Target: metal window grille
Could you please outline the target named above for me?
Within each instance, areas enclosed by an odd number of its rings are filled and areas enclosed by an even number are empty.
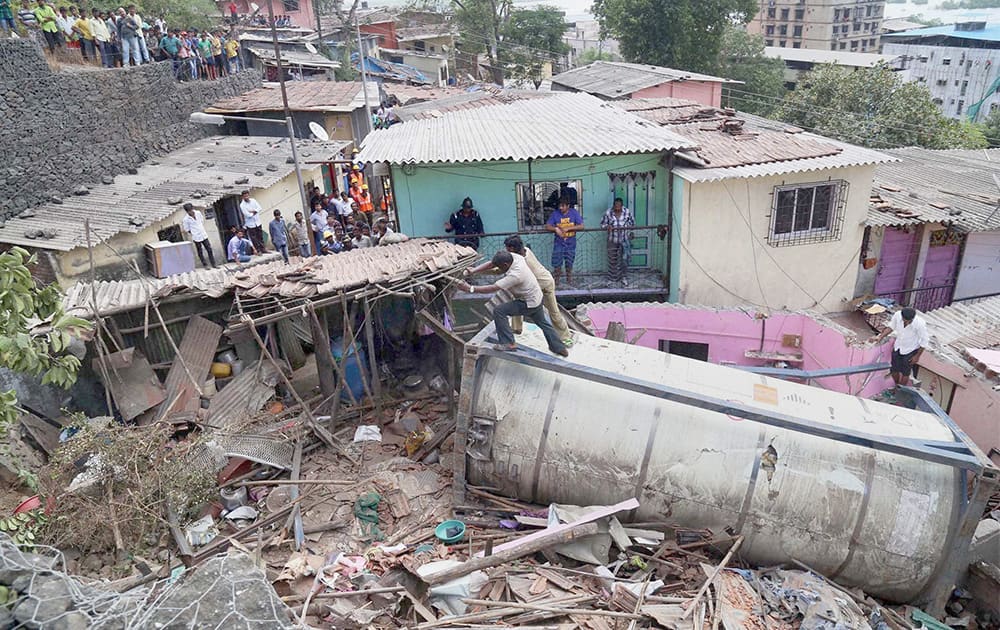
[[[768,243],[772,246],[788,246],[837,240],[841,237],[849,185],[846,181],[833,180],[825,182],[786,186],[779,186],[774,189]]]
[[[566,196],[575,203],[576,208],[582,216],[584,211],[582,202],[583,198],[582,180],[567,180],[563,181],[521,182],[516,184],[516,203],[518,219],[518,229],[524,231],[542,230],[552,212],[558,209],[558,204],[561,197]]]

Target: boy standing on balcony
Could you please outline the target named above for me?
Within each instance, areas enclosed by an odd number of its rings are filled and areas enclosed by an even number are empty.
[[[558,210],[551,213],[546,225],[546,230],[554,233],[552,260],[554,281],[558,287],[562,268],[565,267],[567,285],[572,287],[572,272],[576,250],[576,231],[585,228],[582,216],[576,208],[572,207],[570,199],[566,197],[562,197],[559,202]]]

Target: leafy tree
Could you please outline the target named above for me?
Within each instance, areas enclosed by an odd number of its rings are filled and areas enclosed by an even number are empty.
[[[738,85],[728,88],[728,105],[745,112],[761,115],[768,115],[786,93],[784,83],[784,63],[779,59],[768,58],[764,54],[764,41],[761,36],[749,34],[743,29],[730,25],[725,31],[718,66],[713,72],[719,76],[743,82],[743,85]]]
[[[592,10],[599,21],[604,35],[613,37],[619,41],[622,54],[627,61],[652,64],[692,71],[711,72],[721,51],[726,27],[734,23],[746,23],[754,14],[758,5],[757,0],[595,0]]]
[[[987,141],[990,147],[996,147],[1000,146],[1000,109],[995,109],[988,114],[982,124],[982,130]]]
[[[503,31],[503,40],[499,55],[501,63],[508,71],[510,77],[520,79],[540,80],[542,65],[546,62],[555,62],[568,51],[569,47],[564,43],[562,38],[566,28],[563,11],[553,6],[540,6],[532,9],[516,9],[512,11]]]
[[[42,378],[40,382],[68,388],[75,382],[80,363],[78,358],[66,352],[72,337],[79,337],[91,327],[87,321],[65,314],[62,308],[60,291],[56,285],[38,286],[27,268],[36,263],[35,257],[18,246],[0,254],[0,367]],[[0,392],[0,433],[4,432],[18,417],[14,391]]]
[[[610,52],[601,50],[594,48],[588,48],[581,53],[576,59],[576,66],[582,66],[587,65],[596,61],[615,61],[619,59],[618,56]]]
[[[796,90],[787,95],[775,113],[776,118],[836,139],[876,148],[888,148],[902,146],[920,146],[928,148],[980,148],[986,145],[984,134],[974,132],[971,128],[945,118],[933,101],[927,88],[915,82],[904,83],[899,75],[886,65],[854,70],[830,64],[817,67],[801,79]]]
[[[135,3],[140,14],[146,22],[151,23],[153,18],[160,17],[171,27],[204,29],[213,27],[218,25],[219,10],[215,3],[210,0],[142,0]],[[108,6],[109,10],[122,5],[112,2]]]

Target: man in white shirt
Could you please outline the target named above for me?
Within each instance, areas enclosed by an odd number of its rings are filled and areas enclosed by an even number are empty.
[[[342,224],[346,229],[347,225],[347,217],[351,216],[353,212],[351,201],[346,191],[342,191],[339,199],[335,198],[331,201]]]
[[[328,213],[323,207],[321,201],[317,200],[312,203],[312,210],[309,219],[313,235],[315,248],[314,249],[317,254],[321,251],[322,245],[324,238],[324,233],[327,229],[328,221]]]
[[[464,282],[455,283],[458,288],[469,293],[493,293],[503,290],[511,294],[512,300],[497,305],[493,310],[494,320],[499,343],[494,347],[499,350],[514,351],[517,347],[508,317],[513,316],[524,316],[530,319],[542,330],[549,348],[553,353],[564,357],[568,356],[568,350],[556,331],[546,317],[542,306],[543,294],[541,287],[522,256],[506,251],[499,251],[493,257],[491,265],[504,275],[493,284],[484,286],[474,286]]]
[[[265,251],[261,218],[261,214],[264,210],[256,200],[252,199],[248,190],[242,191],[242,199],[239,205],[242,214],[247,237],[250,239],[257,253],[262,253]]]
[[[213,250],[209,241],[207,232],[204,226],[204,215],[199,211],[195,210],[193,204],[189,203],[185,203],[183,207],[187,215],[182,220],[182,230],[190,235],[191,239],[194,243],[198,256],[203,266],[208,267],[206,263],[205,254],[206,253],[211,266],[216,267]]]
[[[871,339],[878,343],[890,334],[895,334],[894,347],[892,352],[890,374],[897,387],[908,385],[913,366],[929,343],[929,336],[924,319],[916,314],[916,309],[907,307],[895,312],[882,332]]]

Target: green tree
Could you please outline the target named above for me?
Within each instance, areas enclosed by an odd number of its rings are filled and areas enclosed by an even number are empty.
[[[540,80],[542,67],[545,62],[554,63],[568,52],[569,48],[562,39],[566,26],[563,12],[554,6],[539,6],[532,9],[516,9],[512,11],[503,29],[502,43],[499,52],[499,58],[508,76],[518,79]]]
[[[0,254],[0,366],[18,372],[40,377],[43,384],[51,384],[67,388],[75,382],[80,363],[78,358],[66,352],[72,337],[79,337],[91,327],[87,321],[63,313],[60,292],[57,285],[38,286],[27,268],[36,263],[36,258],[20,247],[14,247]],[[16,398],[13,391],[0,393],[0,433],[5,432],[17,418]]]
[[[982,124],[982,129],[985,137],[990,147],[996,147],[1000,146],[1000,108],[990,112]]]
[[[743,85],[734,85],[726,89],[727,105],[746,112],[761,115],[768,115],[786,93],[784,83],[784,63],[779,59],[768,58],[764,54],[764,39],[760,36],[747,33],[744,29],[729,25],[724,34],[722,47],[717,68],[713,72],[719,76],[743,82]]]
[[[744,24],[754,15],[758,3],[754,0],[595,0],[592,9],[600,23],[603,35],[618,39],[623,57],[628,61],[652,64],[692,71],[709,72],[713,70],[721,50],[726,27],[733,23]]]
[[[576,66],[582,66],[587,65],[596,61],[615,61],[619,59],[619,57],[612,53],[594,48],[588,48],[581,53],[576,59]]]
[[[142,0],[136,3],[139,13],[147,23],[152,23],[153,18],[160,17],[171,27],[204,29],[218,26],[220,10],[212,0]],[[108,8],[112,9],[124,5],[111,3]]]
[[[900,75],[884,64],[872,68],[852,69],[828,64],[816,68],[801,79],[796,90],[787,95],[774,114],[779,119],[833,138],[875,148],[887,148],[903,146],[918,146],[937,149],[950,148],[982,148],[986,143],[983,134],[944,117],[926,87],[915,82],[903,82]]]

